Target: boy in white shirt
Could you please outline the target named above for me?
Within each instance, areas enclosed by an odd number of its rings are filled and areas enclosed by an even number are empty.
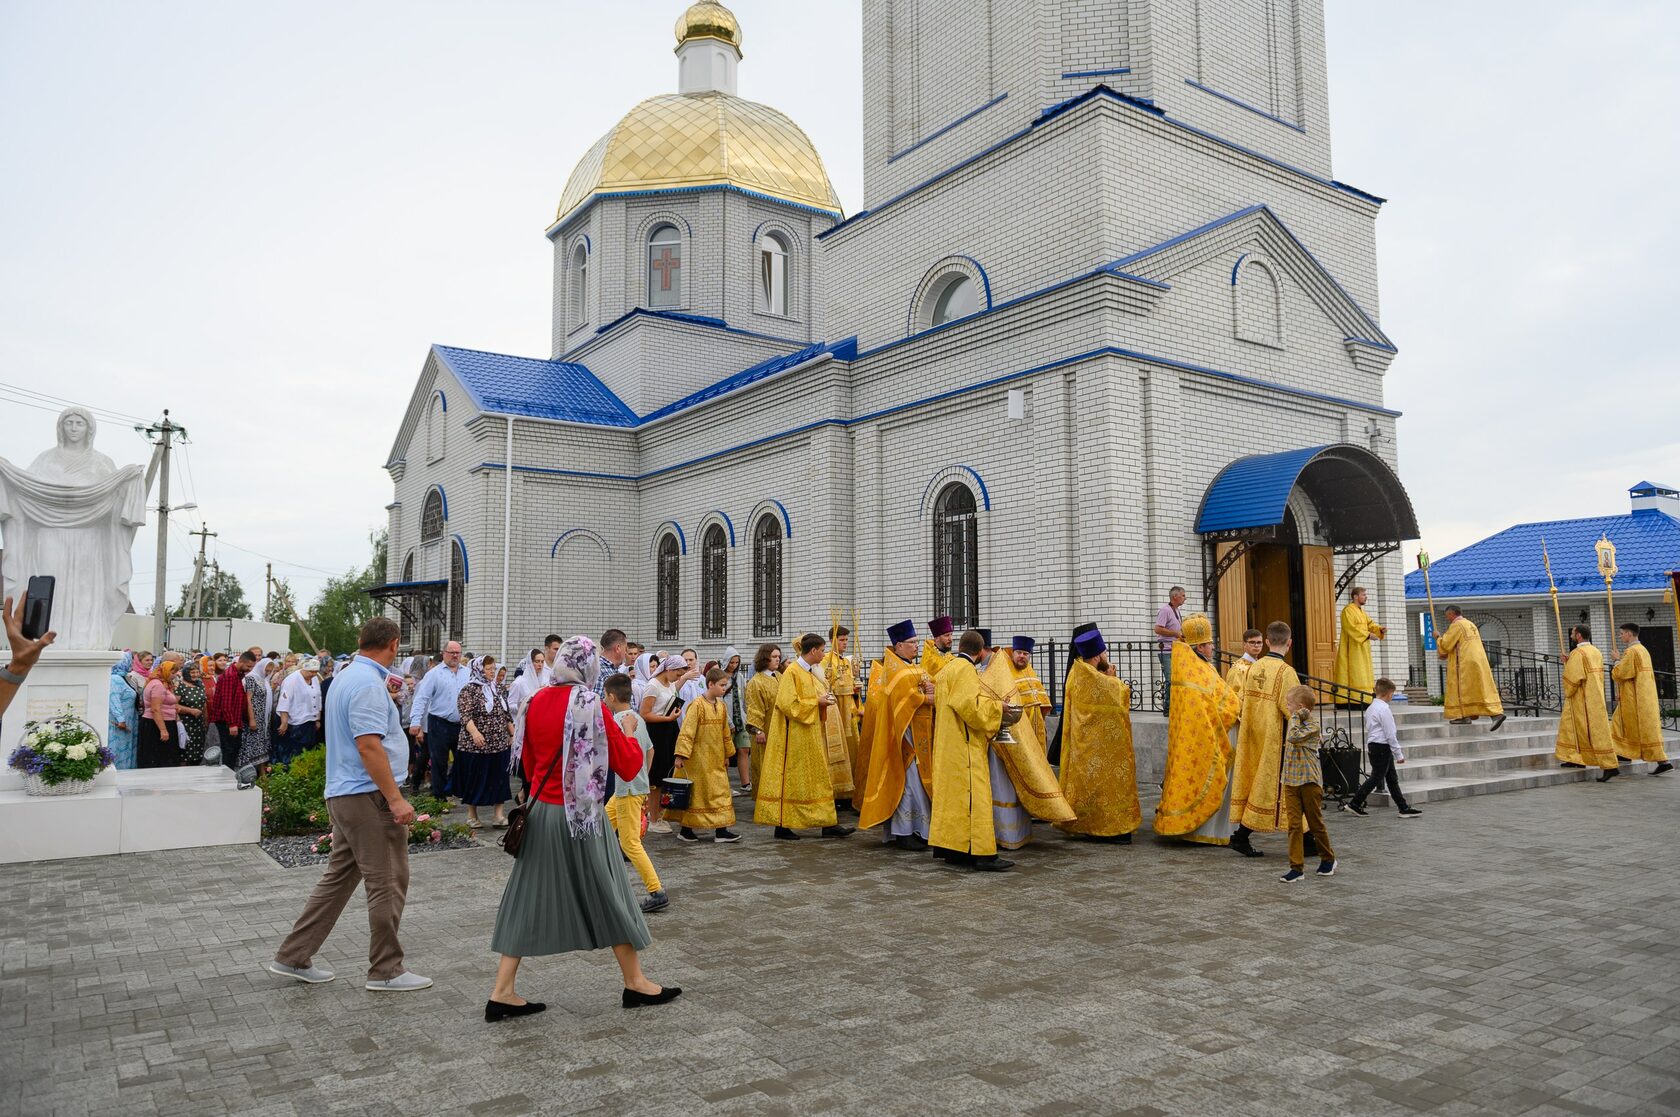
[[[1386,677],[1375,680],[1374,686],[1375,698],[1364,713],[1364,727],[1371,773],[1351,800],[1341,806],[1341,810],[1366,817],[1365,802],[1373,791],[1383,784],[1402,818],[1418,818],[1423,812],[1410,806],[1401,791],[1395,765],[1405,763],[1404,751],[1398,739],[1396,726],[1389,703],[1396,689],[1394,682]]]

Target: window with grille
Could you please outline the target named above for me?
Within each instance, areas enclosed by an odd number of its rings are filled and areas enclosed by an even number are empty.
[[[703,638],[723,638],[727,628],[727,543],[724,528],[718,524],[712,524],[703,535],[701,554],[701,610]]]
[[[659,541],[656,554],[656,624],[658,639],[674,639],[678,634],[679,586],[679,552],[676,537],[668,532]]]
[[[933,533],[933,607],[936,615],[948,614],[958,629],[971,627],[978,622],[978,560],[977,513],[974,495],[966,485],[953,482],[941,491],[935,502]]]
[[[434,488],[428,492],[423,508],[420,525],[420,538],[422,542],[431,542],[442,537],[445,522],[443,498],[441,492]]]
[[[399,613],[399,622],[401,642],[404,647],[411,647],[414,633],[412,619],[408,608],[400,608]],[[415,555],[411,552],[406,558],[402,571],[401,581],[406,584],[415,581]]]
[[[781,521],[773,514],[766,514],[760,518],[753,531],[753,630],[756,637],[779,636],[782,629],[782,597],[783,579],[782,562],[783,534]]]
[[[457,641],[464,640],[466,603],[466,557],[462,548],[458,542],[451,546],[449,598],[449,639]]]

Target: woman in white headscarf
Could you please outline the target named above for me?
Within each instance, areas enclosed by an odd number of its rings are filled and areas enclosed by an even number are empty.
[[[634,709],[640,710],[646,686],[655,676],[660,658],[658,652],[648,652],[637,657],[634,664],[632,676],[632,704]]]
[[[279,669],[278,661],[260,658],[253,668],[243,676],[242,684],[246,695],[248,724],[239,735],[238,768],[250,765],[266,767],[271,759],[270,720],[269,716],[272,693],[270,673]]]
[[[667,1003],[681,993],[680,988],[655,985],[642,972],[638,953],[652,942],[612,831],[604,820],[609,771],[626,781],[642,773],[642,746],[621,731],[595,691],[599,668],[593,641],[579,635],[562,644],[553,667],[553,682],[534,695],[527,710],[527,732],[521,762],[524,779],[533,792],[523,842],[504,891],[492,938],[491,948],[501,955],[494,987],[484,1012],[487,1023],[543,1011],[544,1003],[525,1001],[514,989],[522,958],[611,947],[622,971],[624,1008]]]
[[[728,646],[723,654],[722,667],[730,674],[731,686],[724,699],[736,752],[740,786],[738,794],[752,793],[751,772],[751,754],[752,736],[747,727],[745,696],[750,674],[748,665],[734,646]]]
[[[505,804],[511,797],[508,774],[511,745],[511,714],[506,689],[495,684],[495,660],[489,656],[479,656],[471,662],[469,682],[461,688],[457,702],[463,731],[455,749],[457,762],[451,776],[454,792],[467,807],[470,827],[479,830],[484,824],[477,813],[480,806],[494,806],[493,826],[500,828],[506,825]]]

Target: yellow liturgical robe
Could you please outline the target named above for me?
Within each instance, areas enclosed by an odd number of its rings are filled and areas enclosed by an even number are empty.
[[[1566,661],[1563,676],[1564,703],[1555,752],[1556,757],[1562,762],[1609,769],[1618,766],[1606,704],[1602,655],[1594,645],[1584,642],[1577,645]]]
[[[1250,666],[1245,678],[1238,739],[1232,776],[1231,820],[1259,833],[1281,830],[1284,822],[1280,793],[1284,732],[1288,713],[1284,695],[1300,681],[1295,669],[1279,656],[1269,653]]]
[[[693,782],[690,806],[685,812],[674,812],[678,826],[693,828],[729,827],[736,822],[727,763],[735,751],[726,708],[721,701],[702,697],[685,709],[674,756],[683,761],[682,775]]]
[[[1503,715],[1503,709],[1478,627],[1460,615],[1438,636],[1438,655],[1445,660],[1445,695],[1444,716],[1450,720],[1467,717]]]
[[[1168,749],[1161,798],[1155,813],[1153,828],[1157,834],[1224,845],[1229,839],[1201,838],[1193,834],[1225,807],[1231,749],[1228,732],[1240,713],[1241,699],[1237,691],[1220,679],[1216,669],[1182,641],[1174,643]]]
[[[759,824],[795,829],[836,825],[833,789],[829,782],[826,749],[819,713],[823,685],[801,661],[796,661],[781,673],[767,737],[763,765],[758,781],[754,821]]]
[[[1611,671],[1617,688],[1618,706],[1611,720],[1611,733],[1617,755],[1635,761],[1664,762],[1668,759],[1664,748],[1659,699],[1652,662],[1648,651],[1641,643],[1629,645]]]
[[[780,680],[780,674],[766,671],[754,674],[747,684],[744,697],[746,722],[751,730],[766,733],[767,737]],[[763,747],[754,747],[751,753],[752,777],[756,790],[763,764]]]
[[[979,676],[973,662],[960,654],[948,660],[936,679],[932,812],[929,840],[931,846],[984,857],[997,854],[988,753],[989,740],[1001,726],[1002,703],[982,695]]]
[[[1237,658],[1227,670],[1225,677],[1225,682],[1237,695],[1240,703],[1245,688],[1246,678],[1249,669],[1255,661],[1245,657]]]
[[[1009,731],[1015,742],[994,741],[992,747],[1003,763],[1016,789],[1019,805],[1035,818],[1055,822],[1071,821],[1076,817],[1047,758],[1047,743],[1042,735],[1043,713],[1036,703],[1045,692],[1031,669],[1017,672],[1004,652],[993,655],[981,679],[983,693],[1023,707],[1023,716]],[[1029,680],[1025,689],[1019,685],[1023,677]],[[1032,715],[1035,711],[1039,715],[1035,723]]]
[[[1102,673],[1084,659],[1075,661],[1064,694],[1060,783],[1076,819],[1056,824],[1067,833],[1104,837],[1133,833],[1141,824],[1141,809],[1138,796],[1130,714],[1130,687],[1123,681]]]
[[[825,747],[831,786],[836,798],[850,798],[857,784],[854,774],[854,761],[860,749],[858,735],[856,669],[852,659],[830,652],[821,661],[823,677],[837,701],[829,707],[823,725]]]
[[[1340,639],[1337,646],[1334,667],[1334,679],[1337,698],[1344,701],[1367,704],[1373,700],[1374,672],[1370,641],[1384,639],[1385,630],[1374,622],[1360,605],[1351,602],[1343,609],[1340,620]]]
[[[932,699],[926,696],[922,683],[928,678],[915,664],[908,664],[889,649],[884,655],[879,668],[871,674],[869,696],[864,712],[862,738],[870,765],[860,792],[860,828],[868,829],[889,820],[900,804],[912,758],[918,761],[919,778],[931,781],[932,727]]]
[[[994,662],[1001,662],[1009,672],[1018,704],[1023,707],[1023,720],[1031,723],[1030,727],[1041,748],[1047,754],[1049,742],[1046,730],[1046,715],[1052,708],[1048,691],[1030,663],[1024,668],[1015,668],[1009,651],[1005,650],[994,656]]]
[[[922,669],[931,677],[936,679],[943,667],[955,658],[954,653],[941,651],[934,640],[930,638],[923,642],[919,663]]]

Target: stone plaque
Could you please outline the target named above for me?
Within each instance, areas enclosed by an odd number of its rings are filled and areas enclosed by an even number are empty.
[[[70,712],[83,719],[87,719],[87,687],[78,685],[34,685],[26,690],[26,720],[46,720],[62,715],[68,707]]]

